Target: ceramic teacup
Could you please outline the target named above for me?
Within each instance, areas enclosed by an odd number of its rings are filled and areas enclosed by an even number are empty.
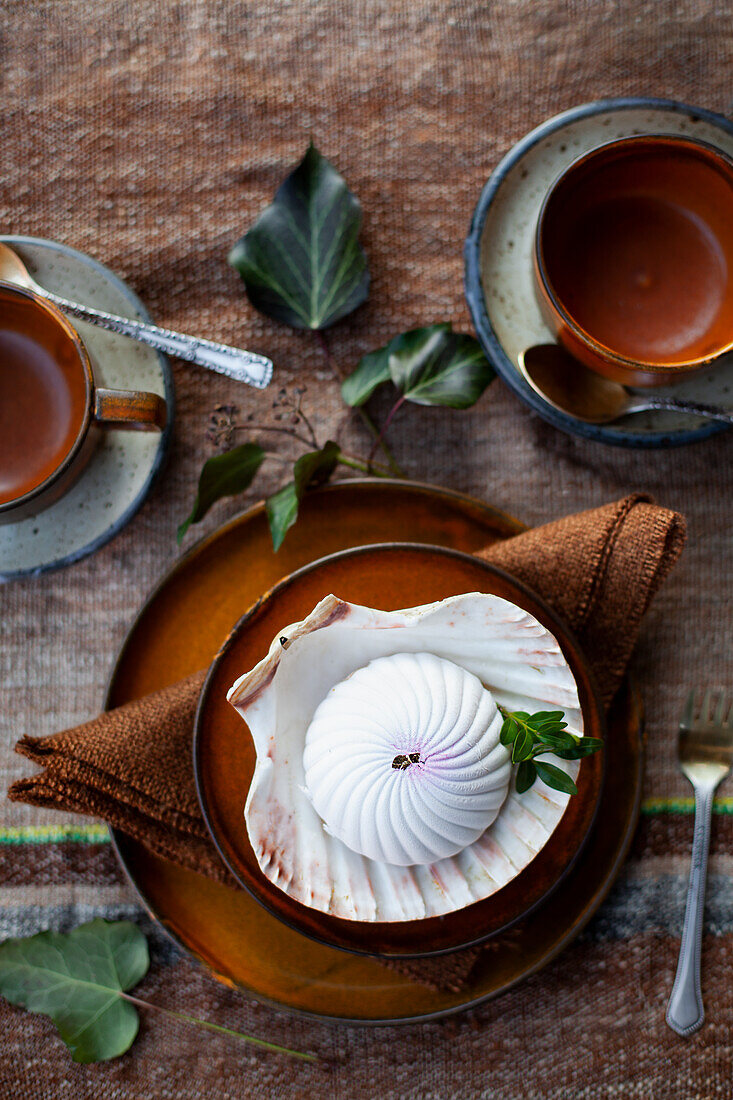
[[[10,523],[38,513],[62,496],[80,475],[98,440],[100,429],[117,428],[160,431],[167,421],[165,400],[155,393],[102,389],[95,384],[92,360],[77,331],[57,308],[28,290],[0,282],[0,523]]]
[[[536,230],[534,255],[536,280],[542,312],[561,343],[578,359],[596,371],[619,382],[637,386],[668,384],[708,365],[733,347],[733,161],[719,149],[693,139],[669,135],[639,135],[608,142],[575,161],[553,184],[542,205]]]

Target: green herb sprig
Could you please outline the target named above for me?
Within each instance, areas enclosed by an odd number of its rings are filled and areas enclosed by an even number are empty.
[[[529,789],[538,777],[551,788],[572,795],[577,793],[577,786],[567,773],[553,764],[534,758],[550,753],[566,760],[577,760],[601,750],[603,742],[598,738],[578,737],[568,732],[563,711],[542,711],[532,714],[522,711],[515,711],[499,706],[499,710],[504,720],[500,734],[500,742],[507,747],[511,746],[511,761],[518,765],[516,776],[516,789],[519,794]]]

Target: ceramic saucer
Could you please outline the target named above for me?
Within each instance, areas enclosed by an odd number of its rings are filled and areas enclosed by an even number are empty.
[[[691,442],[727,429],[724,423],[667,412],[639,413],[608,425],[588,425],[554,409],[531,388],[519,369],[519,356],[528,346],[555,342],[543,319],[535,295],[533,269],[533,237],[542,200],[554,180],[575,159],[607,141],[639,133],[671,133],[693,137],[711,144],[733,156],[733,122],[711,112],[666,100],[629,98],[600,101],[575,108],[547,121],[520,141],[499,164],[482,191],[465,246],[466,295],[479,338],[494,367],[516,394],[549,422],[566,431],[612,444],[640,447],[668,446]],[[710,370],[670,387],[655,387],[654,393],[728,407],[733,404],[733,355],[728,355]]]
[[[163,434],[119,430],[105,434],[81,477],[66,495],[36,516],[0,527],[0,581],[42,573],[75,562],[99,548],[120,531],[140,507],[163,463],[170,441],[174,409],[173,379],[167,359],[150,348],[122,336],[82,322],[73,322],[98,363],[97,380],[103,387],[152,391],[165,397],[168,408],[168,424]],[[125,317],[149,320],[146,309],[134,293],[111,271],[93,259],[62,244],[35,238],[7,236],[0,238],[15,248],[38,283],[67,297]]]

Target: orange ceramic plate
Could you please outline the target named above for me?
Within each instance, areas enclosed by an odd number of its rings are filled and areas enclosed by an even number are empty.
[[[440,547],[395,543],[340,552],[322,559],[285,579],[243,616],[212,665],[202,692],[196,723],[194,761],[198,793],[206,820],[222,857],[243,886],[278,918],[317,940],[352,951],[391,957],[416,957],[447,952],[478,944],[526,915],[562,882],[586,840],[602,793],[603,753],[583,759],[577,781],[579,795],[572,797],[552,836],[531,863],[507,885],[483,900],[443,916],[405,922],[369,922],[340,919],[301,904],[278,888],[261,872],[245,828],[243,810],[255,766],[254,744],[240,716],[225,698],[231,684],[267,654],[272,639],[287,624],[301,621],[329,592],[346,601],[388,611],[431,603],[465,592],[480,591],[504,598],[532,613],[557,638],[577,683],[586,736],[604,737],[603,715],[585,661],[560,621],[543,601],[507,574],[476,557]]]
[[[150,854],[142,845],[119,833],[113,835],[120,859],[148,910],[185,949],[225,982],[274,1005],[318,1017],[370,1023],[421,1020],[457,1011],[499,994],[548,963],[579,932],[600,905],[623,863],[638,817],[642,770],[641,712],[639,700],[626,685],[609,714],[605,783],[596,823],[584,849],[559,890],[508,933],[496,935],[460,992],[432,989],[369,958],[326,947],[295,931],[269,913],[245,891],[230,889]],[[318,557],[357,545],[394,540],[431,543],[469,552],[522,531],[519,522],[474,500],[446,491],[397,482],[350,482],[328,486],[306,497],[300,519],[277,556],[273,554],[263,507],[259,506],[233,520],[193,548],[172,569],[146,603],[128,635],[111,678],[106,705],[112,707],[161,688],[209,664],[243,610],[286,575]]]

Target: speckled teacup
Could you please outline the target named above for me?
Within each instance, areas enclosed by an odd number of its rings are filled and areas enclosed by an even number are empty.
[[[159,432],[166,423],[166,403],[159,395],[149,392],[102,389],[95,384],[92,358],[77,331],[55,306],[28,290],[0,282],[0,523],[8,524],[36,514],[60,498],[78,478],[90,458],[101,429],[121,427]]]

